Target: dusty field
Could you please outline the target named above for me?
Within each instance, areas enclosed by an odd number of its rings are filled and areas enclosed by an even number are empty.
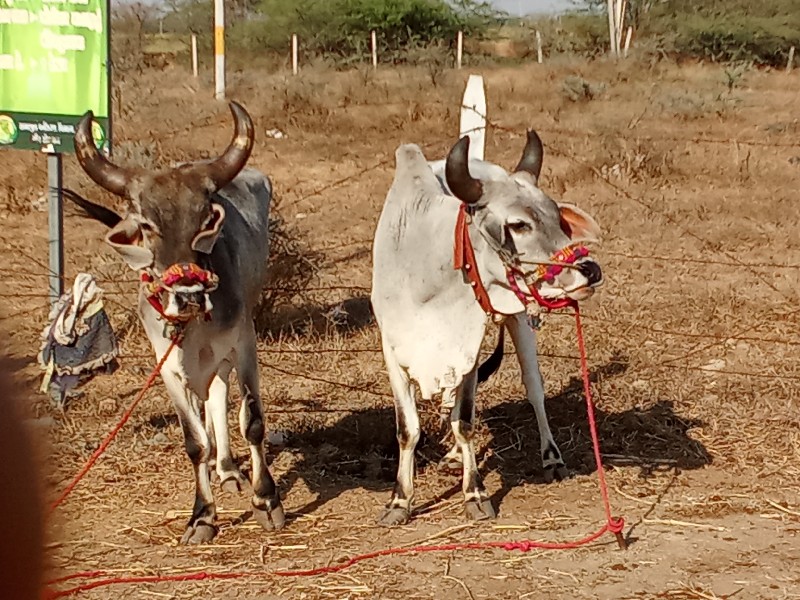
[[[86,592],[80,598],[603,598],[800,598],[800,440],[798,307],[800,150],[800,76],[751,71],[731,80],[717,67],[553,63],[539,68],[485,70],[492,121],[486,156],[509,167],[516,163],[526,125],[538,128],[545,142],[544,189],[593,213],[607,234],[599,255],[608,283],[584,309],[613,512],[625,517],[630,549],[620,553],[610,535],[581,550],[519,553],[480,551],[379,558],[334,575],[305,578],[129,585]],[[481,468],[500,515],[495,523],[465,524],[458,477],[437,468],[444,445],[434,406],[423,406],[426,436],[419,452],[416,518],[407,526],[387,531],[373,524],[390,491],[396,456],[391,398],[368,305],[371,235],[392,176],[394,148],[403,141],[421,143],[429,157],[441,157],[456,139],[459,101],[467,73],[388,69],[377,74],[305,71],[300,78],[261,74],[253,68],[232,74],[231,97],[243,102],[256,119],[258,138],[251,164],[271,175],[276,191],[275,209],[322,265],[308,292],[281,300],[291,302],[270,323],[261,348],[262,386],[271,430],[287,433],[287,445],[272,450],[272,462],[291,521],[283,532],[268,535],[242,516],[248,497],[219,494],[223,529],[213,545],[189,548],[176,545],[192,503],[193,483],[176,420],[160,385],[147,397],[107,453],[59,511],[48,552],[54,576],[99,569],[120,577],[158,573],[264,571],[332,564],[353,554],[407,544],[486,540],[573,540],[594,531],[603,521],[580,386],[572,319],[550,316],[540,337],[551,427],[574,477],[556,484],[543,483],[534,418],[512,357],[479,393]],[[32,395],[32,413],[50,450],[45,474],[53,497],[90,455],[138,390],[154,361],[131,312],[136,280],[101,242],[103,226],[67,215],[68,276],[86,269],[103,280],[108,307],[124,345],[121,370],[93,381],[62,415],[41,395]],[[44,157],[0,152],[0,235],[4,251],[2,308],[6,347],[32,391],[40,375],[31,363],[46,316],[47,217],[38,198],[46,182]],[[118,160],[144,164],[203,157],[222,149],[230,134],[228,109],[209,100],[209,81],[193,82],[183,69],[173,68],[130,77],[119,83]],[[71,157],[67,162],[67,184],[101,202],[115,201],[89,184]],[[289,134],[278,141],[263,134],[275,127]],[[241,460],[247,453],[234,435]]]

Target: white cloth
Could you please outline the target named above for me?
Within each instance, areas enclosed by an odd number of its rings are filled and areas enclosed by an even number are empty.
[[[92,275],[85,273],[79,273],[74,281],[71,296],[65,308],[58,313],[53,326],[53,337],[58,344],[65,345],[73,344],[82,331],[80,331],[82,323],[103,307],[100,298],[102,291],[97,285]]]

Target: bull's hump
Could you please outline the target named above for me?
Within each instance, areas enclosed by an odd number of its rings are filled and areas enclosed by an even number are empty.
[[[415,144],[410,143],[408,144],[403,144],[398,147],[395,154],[398,167],[402,164],[411,163],[421,160],[425,160],[423,153],[419,146]]]

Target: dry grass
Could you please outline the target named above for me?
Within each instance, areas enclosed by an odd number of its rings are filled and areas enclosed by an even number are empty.
[[[529,125],[538,128],[547,147],[542,184],[552,195],[590,210],[607,233],[599,255],[608,284],[585,309],[589,350],[596,384],[600,429],[615,510],[626,517],[634,543],[624,556],[604,545],[565,553],[484,552],[380,559],[338,575],[308,579],[164,584],[93,591],[84,598],[346,598],[515,597],[562,598],[792,598],[799,579],[796,544],[800,448],[797,288],[800,259],[794,203],[800,175],[793,104],[800,89],[798,76],[750,71],[730,91],[738,101],[722,112],[706,106],[688,116],[663,108],[658,99],[694,92],[704,98],[727,93],[724,70],[712,67],[564,62],[518,69],[485,69],[492,122],[486,157],[513,166]],[[574,478],[548,487],[542,483],[535,421],[511,357],[480,391],[477,447],[486,483],[502,511],[497,523],[462,527],[458,477],[438,470],[436,459],[447,449],[435,404],[420,406],[426,435],[419,452],[417,503],[421,514],[409,525],[389,532],[373,526],[373,519],[389,492],[395,466],[394,418],[376,330],[368,310],[371,235],[392,174],[393,151],[400,142],[420,142],[430,157],[441,156],[454,141],[465,72],[442,71],[435,86],[425,68],[341,72],[306,71],[296,80],[281,72],[263,76],[257,63],[232,77],[231,97],[243,101],[255,118],[258,140],[251,163],[271,175],[277,192],[286,276],[310,288],[286,310],[261,347],[262,385],[270,431],[286,433],[285,445],[275,448],[272,466],[293,519],[284,533],[265,534],[241,518],[247,498],[220,495],[223,530],[215,545],[195,549],[176,546],[193,488],[179,429],[161,389],[151,393],[119,438],[65,505],[50,554],[56,573],[98,568],[127,573],[260,570],[323,565],[354,553],[423,540],[569,539],[583,536],[601,520],[577,369],[571,318],[549,316],[540,339],[551,424]],[[125,333],[123,367],[116,375],[99,379],[49,431],[53,458],[47,473],[54,492],[85,460],[139,386],[153,359],[129,310],[136,284],[100,244],[102,227],[67,218],[68,276],[84,269],[103,276],[114,325]],[[209,155],[223,148],[230,131],[225,107],[210,100],[207,82],[195,82],[181,69],[167,69],[120,82],[122,104],[115,137],[135,147],[152,147],[157,163]],[[5,153],[0,159],[7,296],[2,297],[9,352],[30,358],[44,313],[46,215],[19,209],[45,182],[41,157]],[[589,102],[572,102],[560,89],[567,76],[606,84],[605,92]],[[66,182],[77,189],[91,189],[70,159]],[[37,416],[51,414],[45,398],[32,407]],[[262,134],[275,127],[288,134],[278,141]],[[245,447],[234,433],[237,456],[246,456]],[[25,368],[19,375],[32,381],[35,371]],[[296,267],[308,258],[316,268]]]

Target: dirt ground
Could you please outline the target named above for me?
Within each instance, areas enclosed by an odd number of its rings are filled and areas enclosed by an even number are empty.
[[[124,585],[83,592],[79,598],[403,598],[800,599],[800,414],[798,190],[800,186],[800,73],[733,71],[717,66],[555,61],[543,66],[478,69],[486,78],[490,120],[486,157],[510,168],[516,163],[528,126],[538,129],[547,149],[541,186],[556,198],[576,203],[594,215],[606,234],[596,253],[604,268],[607,283],[583,309],[604,457],[614,513],[625,518],[629,550],[621,552],[610,534],[579,550],[515,552],[491,550],[375,558],[335,575]],[[250,164],[267,172],[275,184],[275,210],[320,268],[304,293],[288,295],[265,328],[259,363],[270,431],[286,436],[270,453],[290,522],[281,533],[266,534],[247,518],[248,495],[218,494],[222,531],[213,544],[189,548],[177,545],[193,499],[193,483],[179,428],[160,382],[54,518],[48,550],[52,577],[97,570],[120,577],[154,574],[260,572],[335,564],[353,554],[418,543],[518,540],[570,541],[593,532],[604,523],[580,384],[573,321],[568,315],[549,315],[540,336],[551,426],[573,476],[564,482],[544,484],[536,425],[513,356],[479,392],[479,457],[482,473],[500,515],[496,521],[470,525],[463,517],[459,477],[436,466],[448,446],[434,405],[422,405],[425,436],[418,453],[416,516],[407,526],[382,530],[374,521],[390,493],[397,457],[390,392],[368,303],[371,237],[393,174],[394,149],[402,142],[420,143],[430,158],[443,157],[458,133],[458,106],[468,72],[402,68],[340,72],[311,68],[297,77],[266,73],[254,64],[230,74],[230,97],[245,104],[256,122],[257,142]],[[33,363],[46,317],[47,224],[44,156],[6,151],[0,154],[0,236],[3,252],[2,330],[19,378],[30,388],[31,429],[48,445],[44,473],[52,499],[91,454],[139,389],[155,362],[132,312],[137,279],[102,242],[103,227],[68,211],[65,227],[68,281],[83,270],[98,276],[123,349],[119,371],[94,379],[62,414],[37,390],[41,373]],[[227,107],[211,100],[211,82],[176,66],[118,79],[115,159],[142,167],[209,156],[222,150],[232,131]],[[117,200],[91,185],[69,156],[65,183],[95,200],[119,207]],[[236,452],[247,468],[245,447],[234,433]],[[265,135],[272,128],[287,134],[280,140]],[[490,327],[487,350],[497,333]]]

